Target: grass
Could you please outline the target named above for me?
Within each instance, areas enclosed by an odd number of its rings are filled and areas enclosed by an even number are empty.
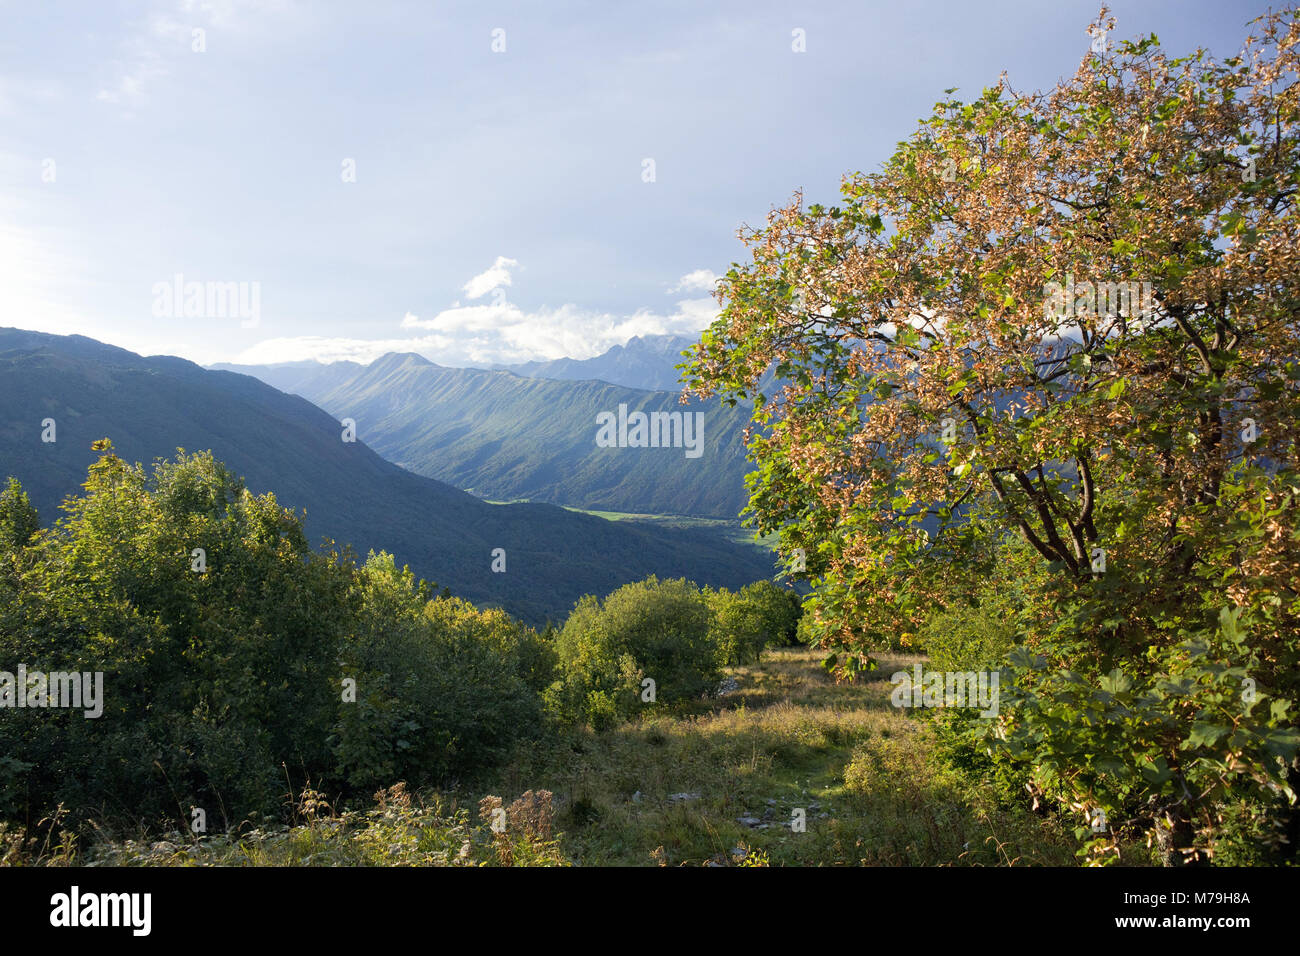
[[[745,545],[756,545],[774,551],[779,541],[779,534],[773,533],[763,536],[756,536],[753,530],[745,527],[739,519],[711,518],[686,515],[635,513],[615,511],[586,509],[564,505],[564,510],[596,516],[611,521],[628,521],[644,523],[671,529],[702,529],[716,532],[730,542]],[[482,499],[489,504],[514,504],[528,501],[527,499],[499,500]]]
[[[704,529],[717,532],[732,542],[745,545],[756,545],[774,550],[779,540],[779,535],[774,533],[764,536],[756,536],[753,530],[746,528],[739,519],[727,519],[665,514],[641,514],[610,511],[590,510],[564,506],[568,510],[594,515],[613,521],[634,521],[675,529]]]
[[[917,659],[903,656],[885,657],[875,679],[852,685],[836,684],[816,665],[820,655],[803,648],[770,650],[761,663],[731,670],[739,689],[692,712],[647,716],[602,735],[588,735],[529,754],[504,772],[498,783],[507,793],[538,786],[556,793],[561,849],[580,865],[726,865],[754,856],[776,865],[946,865],[1026,863],[1072,865],[1077,844],[1063,822],[1018,808],[1003,808],[938,763],[924,722],[889,706],[887,675]],[[805,830],[792,827],[801,809]]]
[[[407,794],[402,784],[383,792],[372,809],[337,811],[311,790],[297,798],[293,823],[197,840],[172,833],[162,840],[106,834],[83,851],[69,840],[26,851],[14,835],[0,832],[0,856],[11,862],[183,865],[948,865],[1075,864],[1078,844],[1065,820],[998,804],[988,791],[946,768],[936,754],[926,722],[890,706],[888,675],[915,662],[910,655],[885,656],[880,669],[856,684],[835,684],[818,665],[819,653],[803,648],[769,650],[758,664],[730,670],[737,688],[726,695],[673,710],[649,710],[640,719],[604,733],[572,732],[531,746],[473,793]],[[493,812],[509,822],[503,833],[492,831]]]

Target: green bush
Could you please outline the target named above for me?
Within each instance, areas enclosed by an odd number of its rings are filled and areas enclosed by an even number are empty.
[[[189,807],[205,808],[210,827],[278,809],[294,780],[365,793],[403,778],[416,783],[468,775],[490,766],[541,720],[540,690],[552,680],[554,654],[544,640],[500,611],[482,611],[455,599],[429,600],[432,590],[382,554],[359,569],[348,554],[315,552],[305,538],[299,516],[279,506],[272,495],[255,497],[210,454],[185,455],[146,468],[121,461],[104,442],[81,496],[67,501],[65,516],[49,531],[34,533],[34,515],[16,482],[0,493],[0,661],[4,670],[103,672],[103,716],[88,720],[79,709],[5,710],[0,716],[0,815],[35,822],[61,803],[79,817],[189,820]],[[356,680],[356,702],[344,700],[344,677]]]
[[[707,589],[704,593],[712,614],[712,632],[718,649],[720,665],[727,666],[757,662],[766,647],[776,645],[787,646],[796,642],[800,613],[800,605],[798,595],[769,581],[758,581],[735,592],[724,589]]]
[[[710,630],[711,616],[707,601],[693,583],[680,579],[661,581],[652,576],[643,581],[626,585],[610,594],[603,602],[589,595],[578,602],[556,640],[560,678],[547,691],[548,708],[559,718],[569,721],[586,721],[599,729],[626,718],[642,706],[643,679],[654,680],[656,703],[696,698],[715,689],[720,680],[717,645]]]
[[[499,610],[482,611],[460,598],[426,599],[428,592],[407,568],[397,569],[391,554],[372,555],[359,573],[360,625],[343,644],[343,675],[356,679],[356,703],[340,700],[334,739],[340,773],[356,788],[370,788],[401,780],[417,785],[471,774],[500,760],[522,733],[537,727],[541,716],[540,685],[550,677],[535,633]]]
[[[1250,832],[1269,836],[1269,852],[1282,853],[1286,841],[1280,825],[1295,797],[1289,778],[1300,750],[1292,703],[1252,677],[1267,670],[1240,609],[1222,609],[1217,627],[1184,634],[1181,643],[1150,652],[1151,672],[1117,667],[1101,677],[1051,667],[1045,656],[1017,648],[1010,656],[1012,678],[1003,689],[1003,704],[1009,714],[994,745],[1019,764],[1042,794],[1090,810],[1101,809],[1110,821],[1126,820],[1153,835],[1166,864],[1210,856],[1218,843],[1239,845]],[[1112,832],[1090,841],[1085,850],[1091,860],[1106,863],[1116,859]],[[1272,827],[1264,820],[1247,821],[1242,808],[1269,809]]]
[[[211,455],[183,455],[147,470],[127,464],[108,451],[91,468],[84,496],[68,500],[65,518],[8,557],[10,597],[0,615],[0,661],[26,664],[29,670],[103,672],[103,715],[89,720],[78,710],[10,711],[0,725],[0,749],[31,766],[9,787],[23,792],[23,814],[33,819],[57,805],[149,816],[187,814],[189,805],[207,808],[210,820],[271,806],[276,796],[267,783],[283,773],[281,764],[323,770],[329,765],[326,737],[333,708],[329,679],[347,616],[342,599],[346,572],[308,546],[298,517],[278,506],[273,496],[254,497]]]
[[[929,667],[941,671],[976,671],[997,669],[1015,644],[1014,626],[1006,619],[1004,607],[984,605],[979,607],[958,606],[932,615],[918,631],[919,650],[929,655]]]

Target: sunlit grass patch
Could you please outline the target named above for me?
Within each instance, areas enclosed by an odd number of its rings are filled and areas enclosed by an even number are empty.
[[[162,839],[110,837],[85,850],[74,846],[45,852],[45,861],[133,865],[371,866],[596,865],[942,865],[1073,864],[1076,841],[1059,818],[1005,805],[940,760],[928,720],[890,706],[888,674],[911,666],[913,656],[887,657],[872,679],[837,684],[819,665],[820,654],[804,647],[770,650],[761,662],[729,670],[738,685],[732,693],[666,707],[649,705],[637,718],[600,733],[573,730],[544,735],[477,788],[409,794],[401,784],[380,791],[372,808],[336,810],[318,793],[299,797],[292,825],[266,825],[198,838],[171,833]],[[491,828],[493,809],[509,813],[504,833]]]
[[[837,683],[819,666],[820,655],[804,647],[770,650],[761,662],[729,670],[740,686],[727,696],[656,711],[604,733],[582,735],[582,754],[571,760],[571,747],[531,753],[508,776],[555,790],[567,828],[560,847],[582,865],[739,865],[750,858],[780,865],[1073,863],[1073,843],[1053,820],[985,805],[960,777],[940,766],[924,722],[890,705],[888,674],[911,666],[915,656],[896,655],[883,659],[879,671],[853,684]],[[800,810],[806,830],[794,828]]]

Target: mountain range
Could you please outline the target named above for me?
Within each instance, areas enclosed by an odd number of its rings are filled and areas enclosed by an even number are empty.
[[[364,376],[352,396],[333,404],[353,404],[359,440],[346,443],[340,421],[302,397],[286,394],[250,376],[206,368],[178,358],[140,355],[83,337],[0,329],[0,479],[12,475],[21,481],[49,525],[63,497],[77,492],[95,455],[90,443],[106,436],[125,460],[146,462],[174,455],[176,449],[210,450],[258,493],[273,491],[282,505],[304,510],[308,535],[350,543],[363,556],[368,549],[388,550],[419,575],[479,604],[499,605],[531,623],[563,618],[580,595],[605,593],[649,574],[689,577],[701,584],[736,587],[773,574],[772,554],[708,528],[667,528],[631,521],[614,522],[543,503],[497,505],[384,459],[369,444],[382,436],[376,422],[390,420],[396,433],[390,448],[403,436],[399,423],[417,432],[421,397],[445,376],[446,386],[491,396],[497,380],[510,380],[543,409],[562,399],[547,392],[547,379],[528,380],[507,372],[443,369],[409,356],[390,357],[363,370],[299,367],[298,372],[309,388],[317,375]],[[466,419],[461,433],[469,448],[500,452],[511,441],[506,435],[477,436]],[[590,394],[587,407],[606,406],[628,391],[605,385],[580,383]],[[514,419],[516,441],[531,442],[529,419]],[[491,572],[492,551],[506,549],[506,573]],[[56,422],[56,441],[42,442],[42,422],[49,417]],[[650,449],[688,463],[678,449]],[[454,456],[458,468],[472,469],[461,452]],[[447,443],[440,453],[453,457],[454,444]],[[414,412],[402,414],[405,401],[413,402]],[[601,449],[629,454],[635,449]]]
[[[364,367],[350,362],[229,367],[305,397],[337,417],[354,419],[362,439],[391,462],[490,500],[547,502],[589,510],[682,515],[735,520],[747,501],[743,477],[750,470],[742,440],[749,413],[740,406],[729,408],[717,401],[682,403],[679,390],[637,388],[628,382],[675,382],[675,365],[689,338],[657,336],[633,340],[594,359],[554,361],[494,370],[441,367],[414,353],[391,353]],[[601,415],[633,420],[638,415],[698,416],[704,439],[697,455],[675,447],[604,447],[598,440]]]
[[[693,337],[669,335],[635,336],[624,345],[617,345],[598,356],[584,360],[565,358],[491,367],[497,370],[509,371],[522,376],[564,380],[595,380],[637,389],[664,391],[677,391],[680,387],[680,373],[675,366],[686,361],[682,353],[696,341]]]

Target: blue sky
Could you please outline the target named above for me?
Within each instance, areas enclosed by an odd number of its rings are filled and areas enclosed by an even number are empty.
[[[176,354],[199,362],[370,359],[389,350],[414,350],[449,366],[593,355],[636,334],[699,331],[716,312],[709,281],[745,253],[735,234],[802,189],[808,201],[834,201],[842,174],[877,167],[951,86],[972,97],[1005,70],[1017,89],[1045,88],[1072,74],[1087,48],[1097,0],[766,2],[296,2],[285,0],[50,1],[0,0],[0,325],[92,337],[147,354]],[[1174,55],[1202,44],[1220,56],[1235,52],[1266,0],[1122,0],[1111,4],[1120,37],[1155,32]],[[256,320],[159,308],[160,287],[172,288],[178,274],[184,283],[243,283]],[[803,31],[805,52],[795,52],[795,30]]]

